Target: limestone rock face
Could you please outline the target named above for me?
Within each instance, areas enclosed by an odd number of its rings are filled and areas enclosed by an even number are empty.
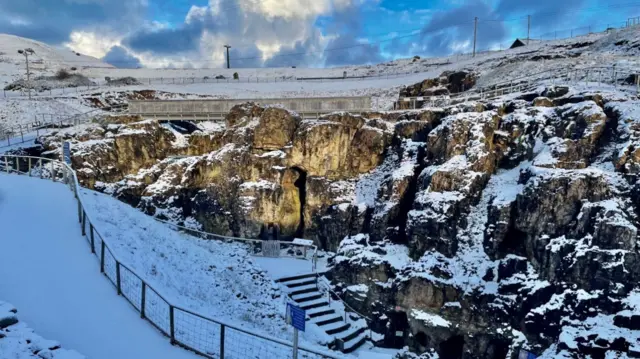
[[[72,141],[73,162],[84,184],[109,193],[153,215],[225,235],[260,237],[266,224],[278,224],[283,238],[302,237],[314,240],[321,249],[332,251],[328,278],[348,304],[371,319],[370,326],[386,346],[404,347],[424,357],[475,359],[516,358],[521,348],[545,358],[605,358],[614,355],[635,355],[639,338],[640,257],[638,252],[640,141],[640,104],[623,92],[582,92],[574,88],[552,87],[485,103],[474,102],[433,109],[353,114],[337,113],[306,121],[283,109],[246,104],[233,109],[223,124],[159,124],[142,121],[119,124],[89,125],[73,134],[58,131],[45,146],[53,152],[62,137]],[[407,90],[412,94],[438,86],[453,92],[473,76],[450,74]]]

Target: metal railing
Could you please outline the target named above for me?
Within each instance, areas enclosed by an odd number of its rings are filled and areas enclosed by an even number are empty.
[[[629,89],[635,89],[636,93],[640,94],[640,70],[634,69],[626,69],[614,66],[608,67],[593,67],[577,69],[560,70],[556,69],[544,71],[526,76],[471,89],[468,91],[447,95],[412,97],[400,97],[394,104],[394,110],[403,109],[419,109],[426,105],[431,107],[442,106],[474,100],[487,100],[518,92],[533,91],[546,81],[552,84],[578,84],[583,83],[588,86],[594,83],[612,85],[616,87],[625,86]],[[627,83],[630,78],[631,83]]]
[[[117,111],[126,108],[127,104],[119,105],[90,110],[90,111],[67,116],[63,116],[51,114],[39,114],[43,118],[42,122],[38,120],[38,116],[36,115],[36,121],[25,123],[19,125],[8,127],[0,127],[0,148],[33,141],[41,135],[53,130],[74,126],[85,123],[91,122],[96,112],[116,110]]]
[[[114,286],[118,294],[126,299],[144,319],[169,338],[171,343],[185,348],[205,357],[215,359],[274,358],[291,358],[293,354],[293,346],[290,342],[251,330],[241,328],[234,324],[210,318],[180,306],[169,300],[140,276],[127,264],[122,262],[96,226],[96,222],[86,209],[76,174],[67,164],[59,161],[40,157],[0,155],[0,173],[11,173],[36,177],[66,184],[73,193],[77,201],[77,213],[82,235],[87,239],[91,252],[100,263],[100,272],[104,274]],[[316,358],[337,359],[345,357],[299,345],[298,350],[299,357],[312,359]]]
[[[310,250],[311,258],[312,272],[316,271],[318,258],[317,253],[317,246],[312,244],[304,244],[285,241],[267,241],[260,239],[256,239],[236,237],[226,236],[198,230],[178,225],[174,223],[153,217],[157,221],[165,224],[179,231],[195,237],[209,240],[211,239],[232,242],[238,242],[246,244],[251,247],[253,255],[268,256],[263,249],[266,242],[277,242],[280,252],[280,256],[307,259],[307,255]]]

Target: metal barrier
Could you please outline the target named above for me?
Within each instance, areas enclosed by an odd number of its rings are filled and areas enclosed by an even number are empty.
[[[317,256],[317,246],[310,244],[309,245],[284,241],[272,240],[264,241],[266,240],[225,236],[193,229],[175,224],[171,222],[159,219],[154,217],[155,220],[173,227],[177,230],[198,238],[240,242],[251,246],[253,255],[269,257],[290,257],[307,259],[307,254],[310,249],[312,258],[311,260],[312,272],[316,271],[318,257]],[[278,253],[265,249],[269,245],[277,245]]]
[[[36,115],[36,121],[6,128],[0,127],[0,148],[6,147],[35,140],[42,134],[48,131],[77,125],[90,122],[96,112],[125,109],[127,105],[125,104],[95,109],[82,113],[63,117],[49,114],[50,121],[46,121],[45,114],[39,114],[43,117],[43,121],[37,121]]]
[[[140,314],[141,318],[145,319],[163,334],[169,338],[172,344],[181,346],[205,357],[215,359],[268,358],[292,358],[294,346],[290,342],[277,338],[240,328],[233,324],[207,317],[179,306],[166,299],[159,291],[148,283],[118,258],[100,232],[90,214],[86,211],[76,173],[66,164],[59,161],[40,157],[0,155],[0,172],[38,177],[66,184],[73,193],[77,201],[77,214],[83,236],[87,239],[91,252],[99,260],[101,273],[105,274],[116,290],[118,295],[123,296]],[[318,358],[329,359],[338,359],[344,357],[299,345],[298,350],[299,358],[312,359]]]

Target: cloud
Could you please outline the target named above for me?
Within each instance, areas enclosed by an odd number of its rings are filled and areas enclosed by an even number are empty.
[[[442,56],[457,52],[471,52],[473,48],[474,26],[474,18],[485,19],[495,19],[500,16],[486,3],[482,1],[466,2],[461,6],[444,11],[433,11],[431,19],[420,31],[415,37],[409,37],[414,40],[405,41],[401,40],[392,41],[386,50],[406,56],[419,54],[421,55]],[[504,40],[508,34],[504,22],[484,21],[478,24],[477,40],[476,49],[481,50],[488,49],[493,45]]]
[[[53,0],[0,0],[0,33],[9,33],[53,44],[60,44],[69,40],[70,34],[75,31],[100,29],[101,32],[124,32],[137,26],[144,15],[147,7],[147,0]]]
[[[128,53],[126,49],[120,46],[113,46],[110,50],[102,59],[105,62],[119,68],[136,68],[141,67],[140,59]]]

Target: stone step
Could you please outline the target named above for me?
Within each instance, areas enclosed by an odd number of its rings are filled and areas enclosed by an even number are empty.
[[[365,327],[360,327],[362,328],[358,328],[352,331],[348,334],[339,338],[345,342],[351,341],[353,339],[359,336],[361,335],[359,334],[365,333],[366,329]]]
[[[297,295],[293,295],[291,296],[294,301],[300,304],[314,300],[322,298],[324,296],[319,292],[309,292],[311,293],[306,293]]]
[[[315,273],[310,273],[312,274],[297,275],[299,276],[284,277],[276,280],[276,282],[281,283],[288,282],[292,282],[305,279],[313,278],[313,279],[317,278],[317,274]]]
[[[366,342],[367,338],[366,333],[365,335],[364,331],[358,335],[350,340],[344,342],[343,350],[341,350],[345,353],[350,353],[356,350],[363,344]]]
[[[332,313],[325,315],[315,318],[314,318],[313,322],[317,325],[319,326],[323,326],[329,324],[343,321],[343,318],[335,313]]]
[[[300,308],[307,310],[316,308],[325,307],[329,308],[329,304],[326,299],[327,298],[321,298],[319,299],[313,300],[300,305]]]
[[[322,329],[329,335],[333,335],[347,331],[351,326],[349,323],[341,322],[336,322],[338,323],[334,323],[323,326]]]
[[[318,289],[315,283],[314,284],[310,284],[305,286],[293,288],[289,291],[289,295],[291,296],[309,293],[318,292]]]
[[[321,307],[312,309],[306,311],[306,313],[311,319],[316,318],[331,314],[336,314],[335,310],[330,308],[331,307]]]
[[[282,284],[289,288],[295,288],[312,284],[314,285],[318,282],[314,279],[301,279],[296,281],[288,282],[283,282]]]

